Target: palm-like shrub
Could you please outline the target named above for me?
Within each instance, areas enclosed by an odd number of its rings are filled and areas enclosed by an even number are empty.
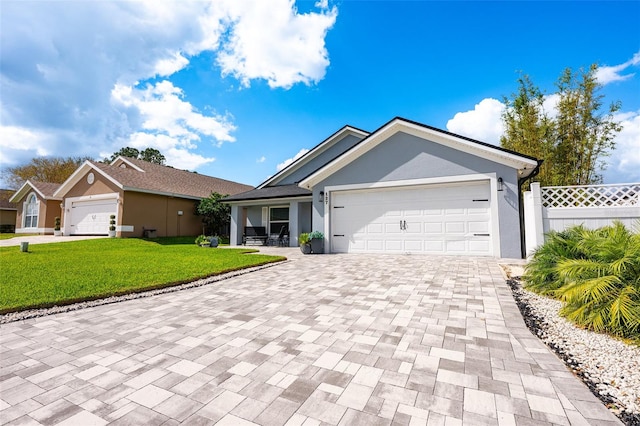
[[[560,278],[565,284],[557,290],[557,295],[566,303],[560,312],[571,320],[581,325],[596,331],[608,331],[619,336],[632,336],[640,333],[640,234],[633,234],[618,221],[613,225],[585,233],[583,238],[578,244],[590,257],[582,259],[566,259],[559,261],[556,269]]]
[[[580,225],[572,227],[560,232],[554,231],[550,232],[547,236],[546,242],[535,251],[531,259],[527,265],[523,277],[526,288],[537,293],[549,296],[553,296],[556,290],[562,286],[564,282],[559,276],[556,268],[559,262],[563,259],[580,259],[586,257],[578,244],[584,234],[588,231]]]
[[[525,272],[526,287],[539,293],[557,297],[565,303],[560,313],[580,325],[596,331],[606,331],[619,336],[639,338],[640,334],[640,234],[631,232],[618,221],[612,225],[595,230],[588,230],[582,227],[574,227],[562,232],[550,235],[548,241],[535,253]]]

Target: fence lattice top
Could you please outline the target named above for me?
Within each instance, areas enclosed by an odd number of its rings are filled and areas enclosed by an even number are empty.
[[[552,187],[541,187],[541,193],[542,202],[545,207],[583,207],[640,206],[640,182],[639,184],[611,185],[562,186]]]

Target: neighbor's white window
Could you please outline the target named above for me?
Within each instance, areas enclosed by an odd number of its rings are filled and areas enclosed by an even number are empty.
[[[36,228],[38,224],[39,203],[37,197],[33,193],[28,196],[27,200],[24,205],[24,228]]]
[[[269,213],[269,234],[278,234],[281,230],[283,226],[286,228],[285,233],[288,233],[289,223],[289,207],[271,207]]]

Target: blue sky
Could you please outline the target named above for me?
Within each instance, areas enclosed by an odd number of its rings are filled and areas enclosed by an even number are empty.
[[[346,124],[372,132],[396,115],[491,143],[499,143],[502,98],[516,91],[519,72],[528,74],[543,91],[552,94],[556,80],[566,66],[576,69],[598,62],[605,104],[619,100],[623,106],[616,119],[624,125],[604,175],[605,183],[640,182],[640,1],[487,2],[481,1],[353,1],[294,2],[287,0],[251,1],[224,0],[184,2],[158,1],[46,1],[0,0],[0,166],[24,164],[36,156],[90,156],[99,160],[124,146],[158,148],[172,166],[254,185],[277,173],[278,169]]]

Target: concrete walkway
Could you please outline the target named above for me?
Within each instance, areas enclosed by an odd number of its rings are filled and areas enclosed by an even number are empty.
[[[418,256],[350,255],[301,256],[298,249],[268,249],[264,251],[288,253],[291,261],[203,287],[3,325],[0,329],[0,419],[3,424],[85,425],[132,424],[305,425],[480,425],[621,424],[565,367],[561,361],[527,330],[495,259]]]
[[[24,236],[16,237],[4,240],[0,240],[0,247],[19,246],[23,242],[29,242],[30,245],[35,244],[57,243],[71,241],[83,240],[88,239],[109,238],[105,236],[64,236],[56,237],[52,235],[33,235],[31,236]]]

